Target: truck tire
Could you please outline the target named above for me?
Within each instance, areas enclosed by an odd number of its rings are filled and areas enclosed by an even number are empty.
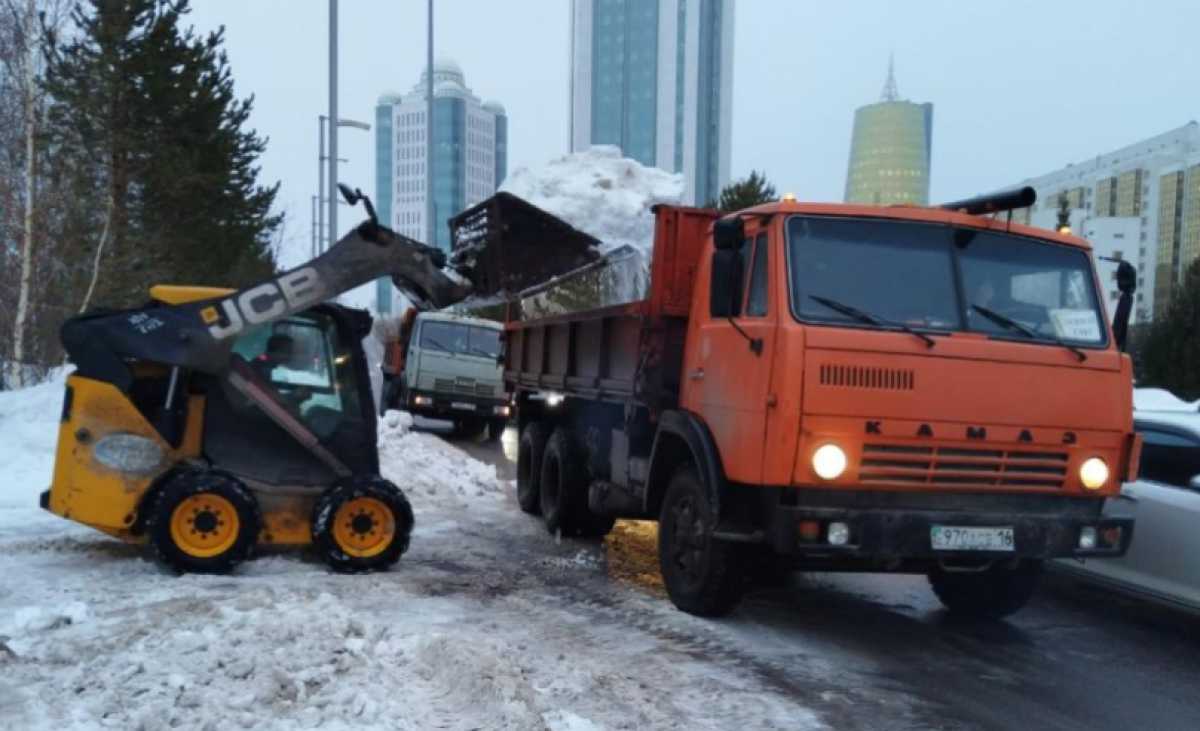
[[[204,470],[181,472],[172,477],[154,494],[147,516],[146,529],[149,540],[159,560],[178,573],[199,573],[226,574],[251,556],[257,541],[261,523],[259,508],[252,494],[243,484],[226,474]]]
[[[542,458],[548,437],[548,429],[545,424],[538,422],[530,422],[523,430],[519,439],[517,462],[517,498],[522,511],[532,515],[541,514],[539,486]]]
[[[964,616],[1002,618],[1012,614],[1024,606],[1032,596],[1037,585],[1042,569],[1042,562],[1035,560],[1022,560],[1015,568],[996,564],[983,571],[971,572],[953,572],[937,567],[929,572],[928,579],[934,593],[950,613]]]
[[[548,531],[574,537],[598,537],[608,534],[615,521],[612,517],[594,515],[588,508],[587,499],[588,480],[586,466],[569,430],[559,426],[547,441],[541,463],[539,486],[541,511]]]
[[[377,476],[356,477],[329,488],[322,493],[314,505],[312,521],[312,539],[320,555],[333,570],[343,574],[385,570],[394,564],[408,548],[414,519],[410,504],[399,488],[389,481]]]
[[[711,536],[717,522],[706,489],[692,465],[684,465],[675,472],[668,485],[661,508],[658,533],[660,570],[669,596],[676,607],[690,614],[707,617],[723,616],[731,612],[739,602],[745,587],[742,556],[739,545],[716,540]]]

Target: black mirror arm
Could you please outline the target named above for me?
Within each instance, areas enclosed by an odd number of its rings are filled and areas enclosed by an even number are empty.
[[[752,338],[737,324],[733,316],[727,316],[727,320],[740,335],[748,341],[750,350],[757,356],[761,356],[764,346],[762,338]]]

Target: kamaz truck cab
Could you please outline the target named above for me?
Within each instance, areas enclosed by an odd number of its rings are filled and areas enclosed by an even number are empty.
[[[399,345],[404,348],[403,369],[389,379],[384,392],[385,405],[389,408],[403,409],[420,416],[451,421],[460,435],[475,436],[486,427],[490,441],[499,439],[511,412],[500,363],[502,324],[489,320],[439,312],[425,312],[417,315],[406,343]],[[389,348],[389,354],[397,352],[400,348]]]

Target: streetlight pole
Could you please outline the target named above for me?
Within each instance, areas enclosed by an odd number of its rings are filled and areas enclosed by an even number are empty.
[[[329,125],[330,131],[327,138],[326,129],[329,118],[324,115],[319,115],[319,180],[318,209],[316,216],[318,220],[317,254],[323,251],[336,240],[330,237],[336,234],[336,218],[333,213],[338,205],[338,195],[335,184],[337,174],[336,167],[339,162],[347,162],[346,158],[336,158],[333,154],[326,155],[326,143],[335,140],[337,135],[337,128],[350,127],[367,131],[371,129],[369,123],[341,118],[336,125]],[[330,221],[332,225],[327,227],[325,220],[326,205],[328,205],[331,215]],[[328,165],[330,184],[326,190],[326,171]]]
[[[427,25],[427,98],[426,151],[426,175],[425,184],[427,245],[437,246],[436,237],[435,207],[433,198],[434,164],[434,127],[433,123],[434,113],[434,88],[433,15],[433,0],[428,0]]]
[[[328,117],[331,121],[329,129],[329,153],[328,168],[329,184],[328,207],[329,227],[328,240],[331,247],[337,240],[337,201],[338,125],[339,120],[337,87],[338,79],[338,0],[329,0],[329,112]]]
[[[319,196],[315,195],[311,197],[312,210],[311,229],[311,251],[310,258],[315,258],[319,252],[319,243],[320,230],[318,220],[320,205]]]
[[[318,160],[319,178],[317,213],[318,220],[317,231],[317,253],[321,253],[326,235],[325,208],[327,198],[325,181],[326,163],[327,158],[325,148],[327,139],[325,129],[326,116],[319,114],[319,156]]]

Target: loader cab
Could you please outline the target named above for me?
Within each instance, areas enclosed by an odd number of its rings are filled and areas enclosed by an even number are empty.
[[[337,476],[334,466],[268,416],[267,409],[277,408],[296,418],[330,454],[355,473],[370,473],[378,470],[375,442],[376,424],[365,360],[359,343],[371,319],[363,313],[332,305],[321,305],[281,320],[248,328],[232,344],[230,378],[241,377],[270,395],[266,404],[253,403],[223,378],[212,380],[204,429],[204,453],[216,464],[243,477],[279,485],[326,484]]]

